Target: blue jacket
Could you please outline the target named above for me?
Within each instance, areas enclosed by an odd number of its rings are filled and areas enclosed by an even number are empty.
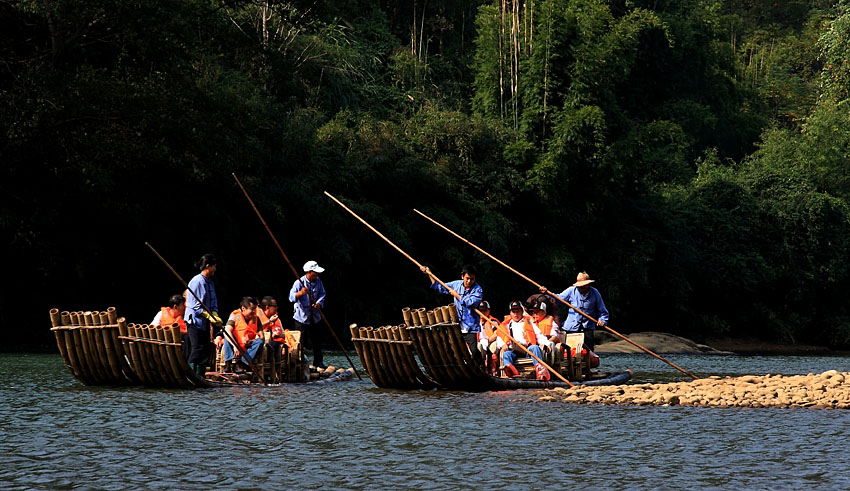
[[[461,332],[465,333],[469,332],[474,333],[480,332],[481,329],[478,315],[474,310],[483,298],[483,288],[476,282],[471,288],[466,289],[463,284],[463,280],[457,280],[446,284],[461,296],[461,301],[453,297],[455,306],[457,310],[461,325]],[[431,283],[431,288],[441,293],[450,294],[450,292],[438,282]]]
[[[317,277],[316,281],[312,283],[308,281],[305,275],[294,282],[289,294],[289,301],[294,303],[293,309],[293,319],[303,324],[313,324],[318,323],[321,319],[321,314],[311,306],[310,297],[322,307],[324,307],[325,291],[321,279]],[[309,289],[310,295],[306,295],[296,298],[296,294],[305,286]]]
[[[576,286],[571,286],[558,295],[560,298],[589,315],[607,324],[609,317],[609,313],[605,306],[600,293],[595,288],[591,286],[587,295],[583,296]],[[562,330],[569,332],[575,332],[581,330],[595,330],[596,324],[582,315],[572,308],[569,308],[567,318],[563,324]]]
[[[199,273],[189,281],[188,289],[195,294],[189,293],[186,300],[186,310],[184,316],[185,321],[194,325],[197,329],[207,330],[209,327],[208,321],[200,315],[204,309],[195,297],[196,296],[211,311],[218,312],[217,298],[214,285],[212,281]]]

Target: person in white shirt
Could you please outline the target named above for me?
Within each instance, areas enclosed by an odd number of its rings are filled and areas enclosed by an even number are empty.
[[[510,305],[510,318],[505,320],[502,324],[508,331],[513,338],[530,352],[540,359],[543,355],[539,344],[548,345],[549,341],[541,332],[539,328],[524,316],[524,309],[521,301],[513,301]],[[503,355],[504,371],[510,377],[518,376],[518,371],[514,365],[516,358],[529,356],[520,347],[515,345],[514,340],[508,340],[508,348]],[[533,365],[536,366],[539,362],[533,358]]]
[[[552,316],[547,314],[548,308],[548,303],[546,297],[540,296],[529,310],[533,319],[532,321],[549,341],[546,345],[551,348],[554,343],[560,342],[560,327],[558,323]]]

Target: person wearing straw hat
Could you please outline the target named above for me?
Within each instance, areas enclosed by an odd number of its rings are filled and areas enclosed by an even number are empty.
[[[483,357],[478,347],[478,334],[481,329],[478,315],[475,310],[483,299],[483,289],[476,281],[476,269],[470,265],[464,265],[461,271],[461,279],[446,283],[451,290],[449,291],[432,276],[427,266],[421,266],[420,270],[430,277],[431,289],[454,297],[454,303],[459,317],[462,336],[475,361],[483,366]]]
[[[322,369],[328,368],[323,364],[322,339],[323,330],[319,324],[322,318],[320,311],[323,307],[326,294],[323,284],[319,276],[325,269],[319,266],[317,262],[312,260],[305,263],[303,267],[304,275],[294,282],[289,294],[289,301],[293,303],[293,318],[296,324],[293,329],[309,335],[313,353],[313,363],[314,367]]]
[[[593,334],[597,326],[603,326],[609,321],[609,313],[599,292],[596,288],[589,286],[596,280],[592,280],[587,272],[580,272],[577,276],[576,282],[557,296],[571,305],[579,309],[591,317],[598,319],[595,323],[572,308],[568,310],[567,317],[561,329],[567,333],[578,332],[586,332],[584,344],[590,351],[596,347]],[[547,293],[546,287],[540,286],[541,293]]]

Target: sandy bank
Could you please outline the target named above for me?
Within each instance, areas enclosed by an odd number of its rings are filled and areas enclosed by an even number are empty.
[[[582,386],[566,389],[557,388],[533,394],[539,402],[591,403],[621,405],[692,406],[717,407],[850,409],[850,384],[845,384],[850,378],[850,373],[831,370],[824,373],[792,376],[774,375],[730,377],[721,378],[714,376],[688,382],[590,387]]]

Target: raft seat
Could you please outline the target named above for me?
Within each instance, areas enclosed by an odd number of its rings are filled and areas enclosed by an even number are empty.
[[[281,365],[280,369],[281,381],[290,382],[300,382],[305,381],[305,370],[304,357],[301,339],[301,331],[289,331],[296,342],[295,347],[291,349],[285,349],[281,358]],[[307,369],[309,370],[309,364]]]
[[[556,349],[559,359],[559,368],[561,372],[568,380],[575,381],[581,381],[587,378],[590,374],[590,364],[589,353],[583,356],[581,354],[584,343],[584,333],[567,334],[564,345],[558,345],[567,349]],[[573,348],[578,356],[572,356]],[[561,354],[566,350],[566,354]]]

